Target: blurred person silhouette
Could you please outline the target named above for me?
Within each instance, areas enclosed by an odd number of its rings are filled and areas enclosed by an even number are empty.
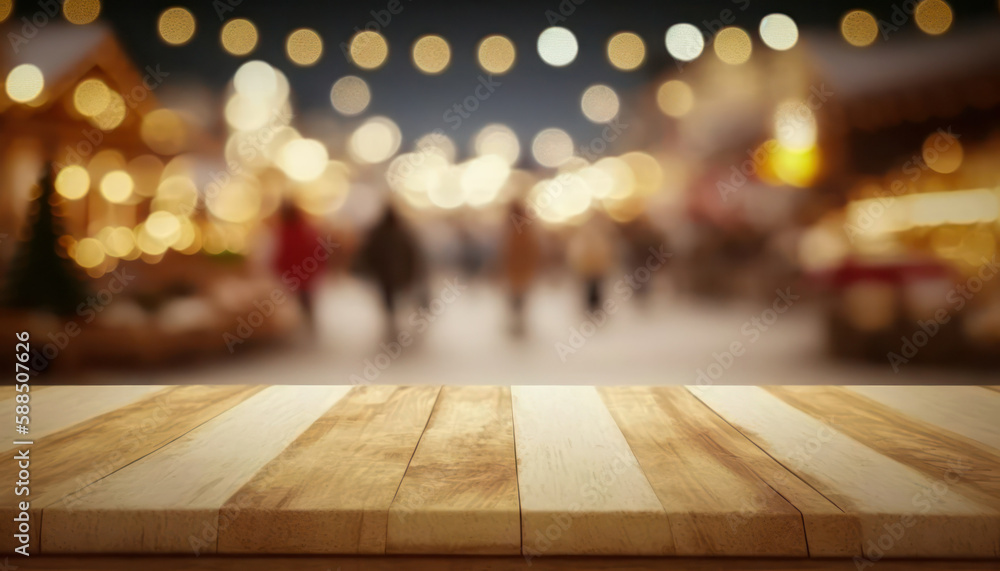
[[[615,260],[615,243],[613,229],[607,219],[597,213],[579,227],[570,238],[567,252],[570,266],[583,281],[585,285],[585,299],[588,310],[593,311],[601,307],[603,300],[602,284],[607,274],[611,270]]]
[[[646,214],[642,214],[622,225],[622,233],[626,246],[626,262],[632,270],[646,265],[651,252],[661,252],[669,249],[666,235],[658,229],[654,225]],[[653,287],[652,280],[635,289],[635,295],[638,300],[645,301]]]
[[[540,240],[537,232],[532,224],[515,222],[527,220],[526,209],[521,201],[511,202],[508,219],[512,222],[507,225],[501,244],[501,260],[503,276],[510,300],[511,333],[518,336],[523,335],[525,327],[524,320],[525,297],[537,274],[541,261],[541,253]]]
[[[290,201],[284,201],[280,207],[277,231],[277,242],[273,265],[274,271],[297,297],[310,330],[314,332],[316,327],[315,304],[315,289],[319,282],[319,277],[323,272],[328,256],[321,259],[316,256],[317,245],[321,243],[321,236],[296,206]],[[312,258],[316,264],[303,263]],[[305,271],[309,267],[315,267],[315,271]]]
[[[390,202],[386,206],[380,219],[369,232],[358,253],[357,264],[359,271],[375,280],[380,291],[381,300],[389,329],[389,336],[394,336],[397,329],[396,318],[397,297],[407,290],[413,290],[421,297],[420,304],[426,304],[426,291],[419,285],[425,276],[425,262],[415,234],[404,222]]]

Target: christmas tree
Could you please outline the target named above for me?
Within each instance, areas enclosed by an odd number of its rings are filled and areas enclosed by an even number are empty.
[[[53,210],[54,185],[51,163],[45,169],[43,176],[39,183],[38,198],[34,201],[32,218],[30,222],[31,233],[28,239],[21,243],[12,263],[10,272],[2,296],[4,306],[22,310],[47,310],[61,315],[72,314],[77,306],[87,300],[87,288],[76,267],[70,259],[60,254],[63,249],[58,240],[64,233],[60,222]]]

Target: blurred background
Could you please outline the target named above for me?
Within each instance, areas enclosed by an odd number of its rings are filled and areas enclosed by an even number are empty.
[[[30,331],[33,367],[43,383],[744,384],[996,383],[1000,362],[1000,39],[1000,5],[995,1],[813,2],[730,0],[687,2],[548,0],[523,4],[394,0],[333,4],[327,2],[0,0],[0,82],[0,331]]]

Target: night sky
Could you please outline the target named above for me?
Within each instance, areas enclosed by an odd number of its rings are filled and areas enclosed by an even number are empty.
[[[531,2],[451,2],[432,0],[397,0],[403,8],[386,23],[373,24],[389,40],[389,61],[376,71],[361,70],[346,60],[340,45],[375,19],[371,12],[385,12],[390,0],[356,2],[272,0],[105,0],[101,17],[115,28],[138,67],[159,64],[176,78],[192,80],[220,91],[243,61],[260,58],[283,70],[292,83],[294,104],[299,114],[314,111],[336,117],[328,99],[331,84],[344,75],[359,75],[369,82],[374,98],[362,117],[384,113],[400,124],[407,146],[418,136],[440,127],[450,131],[443,112],[472,93],[483,73],[475,63],[475,46],[486,34],[501,33],[511,38],[519,50],[513,71],[495,78],[502,85],[459,130],[449,133],[464,150],[477,129],[491,122],[507,123],[519,133],[523,147],[533,134],[544,127],[564,127],[578,142],[598,135],[602,127],[588,123],[579,112],[579,97],[583,90],[596,82],[614,86],[627,106],[630,91],[666,66],[674,66],[662,42],[666,28],[677,22],[690,22],[702,29],[729,10],[733,24],[745,28],[755,37],[755,50],[767,49],[756,36],[761,17],[777,11],[793,17],[802,31],[819,28],[834,32],[841,16],[852,8],[864,8],[882,20],[892,16],[894,4],[905,5],[905,1],[737,0],[676,1],[542,0]],[[581,49],[575,61],[565,68],[553,68],[540,61],[535,46],[539,33],[551,25],[565,26],[576,34]],[[622,72],[613,68],[604,57],[605,42],[613,33],[626,30],[641,34],[647,45],[647,62],[636,72]],[[429,32],[443,35],[452,47],[452,63],[442,75],[421,75],[410,61],[410,49],[416,38]],[[156,36],[156,21],[161,10],[180,5],[194,12],[198,27],[194,40],[183,47],[168,46]],[[219,44],[219,31],[225,19],[246,17],[257,25],[261,37],[257,49],[244,59],[227,54]],[[301,27],[313,28],[324,38],[324,55],[316,65],[304,69],[293,65],[284,54],[284,40],[291,31]],[[983,18],[999,18],[996,0],[951,0],[956,22],[952,33],[959,33],[961,26]],[[36,7],[22,0],[17,4],[20,13]],[[911,22],[902,33],[919,34]],[[341,119],[347,127],[358,120]]]

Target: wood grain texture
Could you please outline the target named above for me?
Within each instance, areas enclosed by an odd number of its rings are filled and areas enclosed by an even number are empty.
[[[40,392],[32,388],[30,392],[30,431],[26,438],[37,440],[61,430],[136,402],[167,388],[159,385],[125,385],[121,386],[57,386]],[[14,417],[14,400],[11,398],[0,403],[0,422],[6,431],[13,433]]]
[[[935,425],[921,421],[843,387],[786,387],[767,387],[768,391],[797,408],[817,418],[827,416],[836,418],[838,430],[885,456],[922,472],[927,476],[946,485],[948,494],[958,494],[980,505],[992,507],[1000,515],[1000,457],[993,448]],[[1000,519],[992,524],[1000,530]]]
[[[678,555],[771,555],[828,557],[861,554],[857,522],[771,458],[682,387],[601,387],[599,391],[667,512]]]
[[[58,504],[69,508],[89,492],[89,485],[158,449],[259,391],[258,387],[234,386],[180,386],[172,387],[114,411],[90,419],[38,440],[31,447],[31,517],[35,523],[31,527],[31,543],[36,553],[40,543],[38,535],[40,518],[44,508]],[[0,518],[9,522],[20,498],[5,493],[0,499]],[[14,448],[4,453],[1,463],[4,474],[15,474]],[[0,545],[9,553],[13,548],[11,535],[1,534]],[[88,387],[75,387],[85,392]]]
[[[982,388],[996,392],[1000,392],[1000,386],[996,385],[984,385],[986,386],[982,386]]]
[[[675,550],[667,515],[621,432],[593,386],[516,386],[511,388],[522,521],[522,551],[527,556],[566,554],[673,554]]]
[[[692,389],[694,394],[774,458],[793,471],[843,510],[860,519],[864,556],[873,561],[883,557],[997,557],[1000,531],[995,525],[997,511],[954,493],[947,493],[947,483],[926,476],[917,469],[880,454],[839,430],[834,420],[822,421],[792,406],[759,387],[727,386]]]
[[[440,387],[358,386],[318,420],[300,437],[227,501],[223,509],[240,512],[219,534],[219,553],[349,553],[385,554],[388,511],[435,403]]]
[[[752,558],[598,557],[546,557],[529,560],[523,557],[413,556],[355,557],[335,556],[258,557],[117,557],[57,558],[32,556],[30,568],[39,571],[166,571],[260,571],[290,570],[301,571],[583,571],[611,569],[621,571],[859,571],[856,562],[850,559]],[[997,561],[969,560],[893,560],[887,559],[870,568],[879,571],[997,571]]]
[[[510,392],[509,387],[479,387],[443,387],[430,418],[389,510],[386,552],[391,553],[520,554],[520,518]]]
[[[990,446],[1000,455],[1000,394],[974,386],[850,386],[850,390],[900,411],[909,416],[944,428]]]
[[[68,506],[56,505],[43,510],[42,550],[46,553],[88,552],[93,553],[210,553],[215,551],[215,540],[221,525],[220,508],[230,496],[297,437],[347,391],[347,386],[273,386],[259,392],[166,446],[88,487],[84,495]],[[228,513],[228,517],[238,517],[238,513]]]

